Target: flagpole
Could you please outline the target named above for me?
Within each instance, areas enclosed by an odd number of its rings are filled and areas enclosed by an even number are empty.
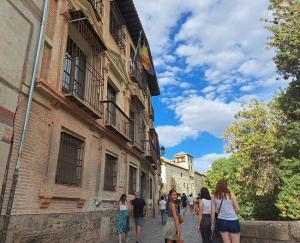
[[[141,38],[143,30],[141,30],[140,33],[137,45],[135,51],[134,60],[133,58],[133,62],[134,64],[136,59],[139,43],[140,45],[141,39]]]

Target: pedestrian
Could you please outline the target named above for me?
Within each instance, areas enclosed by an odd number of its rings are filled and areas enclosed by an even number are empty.
[[[190,194],[188,200],[189,208],[191,213],[193,214],[194,212],[194,199],[192,195],[193,194]]]
[[[220,240],[216,231],[212,234],[211,227],[211,196],[207,188],[203,187],[200,192],[199,198],[199,202],[198,223],[198,229],[201,234],[202,240],[203,243],[215,243],[220,242]]]
[[[237,200],[235,196],[228,188],[227,182],[223,179],[218,181],[215,190],[214,195],[212,199],[212,210],[211,214],[212,218],[212,223],[211,227],[213,232],[215,228],[215,219],[216,221],[216,227],[220,232],[224,243],[240,243],[240,226],[237,214],[240,212],[240,208],[238,204]],[[214,214],[217,213],[217,215]]]
[[[177,193],[177,203],[176,201],[177,207],[179,214],[181,213],[182,202],[181,201],[181,197],[179,193]]]
[[[167,202],[164,197],[165,196],[161,196],[161,200],[159,202],[160,209],[161,219],[162,224],[165,224],[166,222],[166,206]]]
[[[117,231],[119,242],[120,243],[122,242],[122,236],[124,233],[124,239],[126,243],[128,240],[129,224],[130,220],[129,211],[129,206],[127,202],[127,198],[126,194],[122,194],[119,201],[118,202],[118,207],[119,215],[118,220]]]
[[[144,217],[146,216],[147,210],[145,200],[140,197],[140,193],[136,192],[135,195],[135,199],[131,201],[132,207],[132,215],[134,218],[134,220],[136,228],[136,243],[139,243],[141,236],[141,232],[144,225],[145,220]]]
[[[183,243],[183,236],[180,225],[183,221],[182,216],[179,214],[177,206],[177,194],[175,190],[171,189],[169,193],[169,199],[167,205],[167,213],[168,217],[166,225],[165,225],[163,230],[164,238],[167,239],[167,243],[171,243],[175,240],[178,243]]]
[[[182,197],[181,195],[181,200],[183,215],[187,214],[186,213],[187,205],[187,197],[185,193],[183,193]]]

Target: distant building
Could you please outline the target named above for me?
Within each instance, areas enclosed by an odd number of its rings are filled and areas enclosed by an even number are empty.
[[[195,190],[197,194],[199,193],[201,189],[204,185],[204,181],[205,175],[200,173],[196,171],[194,176],[195,186]]]
[[[193,196],[197,196],[198,192],[199,192],[203,185],[203,180],[204,175],[194,170],[193,157],[186,153],[182,152],[174,155],[174,160],[166,159],[168,158],[161,157],[161,174],[163,186],[162,193],[167,193],[170,189],[174,188],[178,193],[193,194]]]

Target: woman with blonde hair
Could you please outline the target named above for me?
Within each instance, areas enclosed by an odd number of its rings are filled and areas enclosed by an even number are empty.
[[[235,196],[228,188],[227,181],[222,179],[218,181],[214,192],[214,196],[212,198],[212,209],[211,213],[212,223],[211,225],[212,233],[215,229],[215,222],[217,227],[217,228],[221,234],[224,243],[240,243],[240,226],[237,214],[240,212],[240,208],[238,204],[237,200]]]

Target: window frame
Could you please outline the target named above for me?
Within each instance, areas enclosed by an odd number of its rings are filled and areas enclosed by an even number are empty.
[[[129,165],[129,169],[128,184],[128,194],[133,195],[134,195],[137,189],[137,180],[138,170],[135,166],[131,165]],[[134,172],[135,177],[130,177],[132,176],[131,172]]]
[[[57,165],[55,179],[55,184],[62,185],[70,186],[81,187],[82,183],[83,169],[84,156],[85,144],[85,140],[78,137],[70,133],[63,130],[64,131],[61,131]],[[67,164],[71,162],[71,164],[75,165],[76,169],[74,170],[75,176],[73,174],[73,180],[75,180],[75,182],[69,181],[65,181],[71,178],[66,178],[68,175],[64,173],[70,173],[71,170],[70,165]],[[73,152],[76,150],[77,155],[77,161],[66,161],[66,159],[75,159],[69,156],[67,156],[67,158],[65,153],[69,152],[70,149],[75,149]],[[73,140],[73,145],[72,147],[62,147],[65,145],[72,142],[71,140]],[[78,143],[80,147],[74,148],[74,143]],[[80,150],[78,154],[78,149]],[[67,166],[67,171],[66,169]]]
[[[153,181],[151,177],[150,176],[149,183],[149,198],[152,199],[153,199]]]
[[[117,185],[117,165],[118,159],[117,157],[112,155],[109,153],[105,153],[105,162],[104,175],[103,190],[106,191],[116,191]]]

